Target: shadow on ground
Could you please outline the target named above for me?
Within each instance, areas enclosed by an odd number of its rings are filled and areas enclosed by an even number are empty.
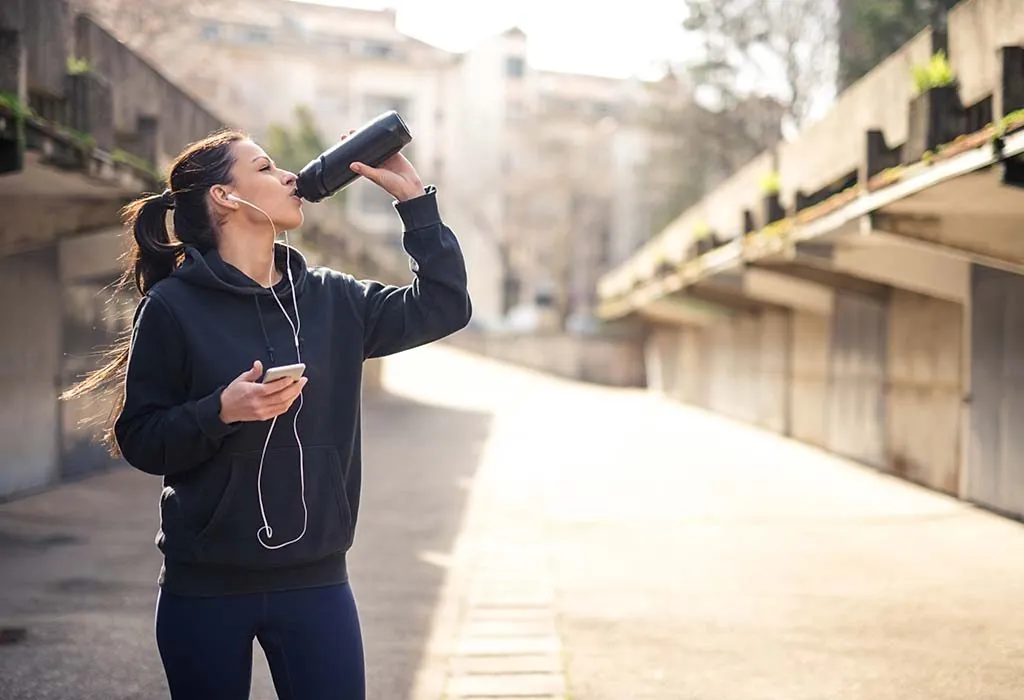
[[[160,480],[127,468],[120,468],[42,493],[0,505],[0,698],[7,700],[69,698],[80,700],[149,699],[169,697],[152,634],[159,554],[154,545]],[[359,526],[349,566],[364,628],[370,700],[400,700],[409,696],[430,633],[431,617],[445,581],[445,571],[431,554],[449,554],[459,530],[469,490],[490,425],[489,415],[424,404],[382,393],[365,401],[363,440],[364,483]],[[256,654],[252,699],[269,700],[275,698],[262,654]]]
[[[445,583],[446,569],[429,560],[451,553],[460,528],[470,489],[490,427],[490,418],[487,414],[422,404],[383,393],[367,402],[364,417],[364,480],[359,531],[350,559],[350,574],[361,614],[367,659],[369,700],[401,700],[408,697],[429,637],[433,612]]]

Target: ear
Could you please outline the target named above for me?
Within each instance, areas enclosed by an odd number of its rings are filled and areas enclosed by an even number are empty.
[[[216,185],[210,188],[210,195],[215,205],[227,209],[237,210],[240,207],[238,203],[228,198],[229,193],[227,191],[222,185]]]

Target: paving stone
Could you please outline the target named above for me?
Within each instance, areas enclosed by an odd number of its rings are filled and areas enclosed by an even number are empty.
[[[557,696],[565,694],[565,682],[562,674],[495,674],[491,675],[472,675],[451,677],[446,689],[448,697],[459,698],[475,697],[480,698],[508,697],[529,698]]]
[[[484,620],[469,621],[464,625],[463,632],[465,637],[550,636],[554,636],[556,632],[553,620],[540,617],[531,617],[526,619]]]
[[[484,607],[475,607],[470,609],[466,617],[467,622],[506,620],[520,621],[541,620],[547,620],[552,619],[552,609],[548,606],[523,606],[517,607],[488,606]]]
[[[560,673],[562,669],[562,663],[560,657],[554,654],[509,654],[498,656],[456,656],[451,659],[450,671],[453,676],[458,675],[490,674],[543,673]]]
[[[558,638],[552,636],[542,637],[530,636],[528,637],[514,637],[494,638],[484,637],[462,638],[456,648],[456,654],[463,655],[475,655],[480,656],[509,654],[513,655],[557,653],[561,650]]]

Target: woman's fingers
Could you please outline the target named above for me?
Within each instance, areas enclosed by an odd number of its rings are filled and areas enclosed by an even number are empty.
[[[305,376],[296,381],[294,378],[285,377],[263,385],[264,397],[273,397],[295,387],[295,385],[305,381]]]

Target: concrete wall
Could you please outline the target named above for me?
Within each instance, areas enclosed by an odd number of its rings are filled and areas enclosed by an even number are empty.
[[[788,434],[789,424],[790,345],[789,341],[791,332],[792,314],[782,311],[772,310],[763,312],[759,319],[759,357],[757,394],[758,400],[755,420],[757,424],[781,434]]]
[[[960,459],[961,369],[961,339],[963,319],[962,305],[907,292],[895,291],[891,300],[890,313],[887,407],[888,435],[888,469],[901,476],[951,494],[958,492]]]
[[[912,66],[926,64],[931,55],[932,45],[931,30],[926,30],[840,95],[828,113],[819,121],[804,129],[796,139],[779,146],[779,170],[782,186],[782,201],[788,205],[794,203],[798,190],[808,195],[859,168],[864,158],[866,145],[865,132],[872,129],[880,129],[890,147],[900,145],[907,139],[909,107],[913,89]]]
[[[22,10],[22,25],[11,25],[21,31],[23,44],[26,48],[28,65],[27,76],[29,89],[55,97],[63,97],[65,89],[65,77],[67,72],[66,51],[65,47],[70,38],[71,29],[70,22],[61,5],[67,4],[62,0],[21,0]]]
[[[776,171],[775,154],[767,151],[756,158],[728,178],[705,197],[703,204],[704,218],[706,225],[719,236],[720,240],[737,238],[744,233],[744,210],[750,210],[758,227],[765,224],[762,214],[763,193],[762,188],[762,179]]]
[[[87,60],[93,70],[117,88],[113,91],[114,111],[114,125],[121,146],[130,152],[146,159],[161,168],[187,144],[223,126],[223,122],[182,88],[172,82],[140,56],[131,51],[104,28],[86,16],[78,16],[75,27],[75,49],[79,58]]]
[[[644,345],[644,356],[646,372],[645,379],[647,386],[660,393],[673,398],[680,398],[681,393],[678,379],[685,373],[681,353],[681,347],[685,334],[667,326],[654,327],[649,338]]]
[[[786,434],[791,421],[790,343],[792,314],[779,310],[767,310],[759,313],[743,313],[709,327],[661,326],[649,335],[645,344],[648,387],[667,396]]]
[[[648,336],[645,349],[648,388],[671,397],[840,453],[941,491],[957,493],[960,473],[961,356],[962,304],[895,289],[888,301],[843,293],[838,316],[768,310],[757,313],[743,313],[708,328],[660,325]]]
[[[58,408],[55,396],[59,380],[61,351],[61,290],[57,273],[56,250],[51,247],[13,256],[0,257],[0,315],[5,331],[0,334],[0,386],[4,392],[0,404],[0,496],[41,487],[55,479],[59,472]]]
[[[673,397],[684,402],[702,406],[707,405],[707,387],[706,356],[702,353],[701,340],[702,334],[699,328],[682,327],[677,330],[679,341],[678,346],[679,374],[677,382],[677,392]]]
[[[646,384],[644,349],[643,343],[629,339],[571,335],[557,332],[529,334],[494,334],[463,331],[445,340],[449,344],[496,359],[566,378],[620,387],[642,387]]]
[[[830,317],[806,313],[794,313],[790,341],[790,353],[791,371],[789,386],[790,435],[796,439],[818,446],[825,446],[828,441],[828,426],[826,410],[829,386],[829,359],[831,352],[830,329]]]
[[[997,50],[1003,46],[1024,44],[1024,4],[1018,0],[964,0],[949,13],[948,32],[949,54],[951,65],[959,79],[961,100],[967,105],[971,105],[992,94],[1000,72],[1000,56]]]
[[[57,243],[57,263],[61,302],[61,360],[57,389],[66,390],[106,359],[101,354],[118,336],[128,332],[129,322],[137,300],[132,289],[115,295],[110,283],[121,271],[119,259],[127,247],[127,240],[120,228],[113,227],[73,238],[66,238]],[[112,465],[112,459],[98,438],[108,416],[116,387],[111,387],[111,393],[60,402],[60,476],[74,478]]]

